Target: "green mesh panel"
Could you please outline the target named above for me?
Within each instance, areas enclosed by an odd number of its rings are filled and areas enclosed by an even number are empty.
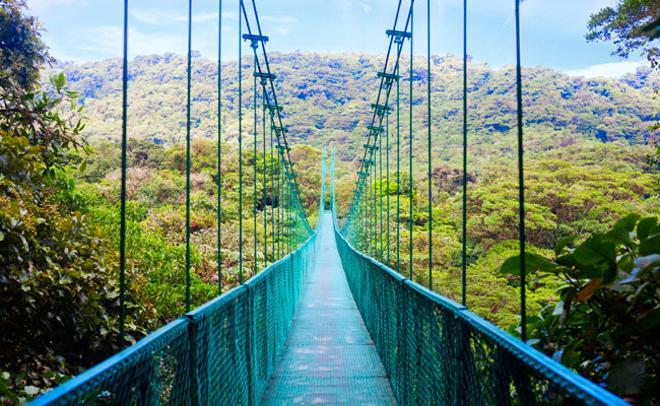
[[[195,346],[195,365],[200,405],[224,404],[247,404],[250,398],[249,377],[248,335],[249,327],[249,300],[246,287],[241,286],[204,305],[190,314],[190,326],[194,330]]]
[[[38,398],[31,404],[38,405],[158,405],[162,404],[181,405],[242,405],[259,403],[274,370],[276,361],[283,348],[291,321],[309,269],[313,266],[316,241],[315,233],[297,250],[270,266],[243,285],[224,294],[146,337],[133,346],[119,353],[95,367]]]
[[[375,344],[388,375],[394,395],[400,404],[501,405],[565,404],[612,405],[626,405],[622,400],[573,372],[468,311],[462,306],[406,279],[372,258],[356,251],[344,238],[335,221],[335,235],[340,256],[354,298]]]
[[[81,404],[104,405],[120,404],[125,405],[177,404],[186,399],[190,399],[194,390],[192,377],[193,369],[188,323],[182,318],[169,324],[142,340],[132,347],[118,354],[34,401],[33,404],[56,404],[77,405]]]

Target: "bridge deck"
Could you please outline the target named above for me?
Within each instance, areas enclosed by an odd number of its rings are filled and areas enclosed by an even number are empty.
[[[355,404],[370,405],[396,404],[384,368],[351,294],[344,274],[334,238],[331,213],[327,212],[321,216],[322,226],[319,231],[319,248],[316,266],[311,272],[298,306],[280,362],[263,397],[263,404]]]

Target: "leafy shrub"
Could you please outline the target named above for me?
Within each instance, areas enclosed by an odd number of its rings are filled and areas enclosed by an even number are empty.
[[[527,254],[529,279],[547,279],[560,281],[559,300],[546,306],[538,315],[528,318],[529,342],[559,361],[597,382],[601,382],[614,392],[638,401],[653,403],[659,399],[657,383],[660,364],[658,345],[660,330],[660,230],[657,217],[640,218],[636,215],[629,215],[618,222],[606,233],[593,235],[578,244],[575,236],[564,239],[556,246],[554,256]],[[519,257],[515,256],[506,261],[501,268],[503,272],[516,276],[520,274]]]

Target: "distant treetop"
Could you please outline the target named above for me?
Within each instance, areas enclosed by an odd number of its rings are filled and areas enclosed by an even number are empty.
[[[619,57],[628,58],[631,52],[639,50],[645,55],[654,69],[660,69],[660,49],[657,41],[660,36],[660,0],[619,0],[615,7],[606,7],[591,16],[588,22],[588,32],[585,37],[589,41],[613,41],[617,48],[611,54]]]

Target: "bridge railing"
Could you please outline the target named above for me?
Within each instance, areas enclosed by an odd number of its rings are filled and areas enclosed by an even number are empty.
[[[376,260],[357,251],[340,233],[335,215],[335,235],[339,252],[351,291],[386,370],[396,399],[401,404],[499,404],[550,404],[627,405],[624,401],[470,312],[465,307],[431,291],[408,279]]]
[[[228,404],[258,404],[274,369],[276,360],[283,348],[289,326],[306,277],[313,264],[315,256],[317,233],[314,233],[295,251],[267,268],[248,281],[156,331],[135,344],[33,401],[32,405],[113,404],[123,405],[186,404],[205,405]]]

